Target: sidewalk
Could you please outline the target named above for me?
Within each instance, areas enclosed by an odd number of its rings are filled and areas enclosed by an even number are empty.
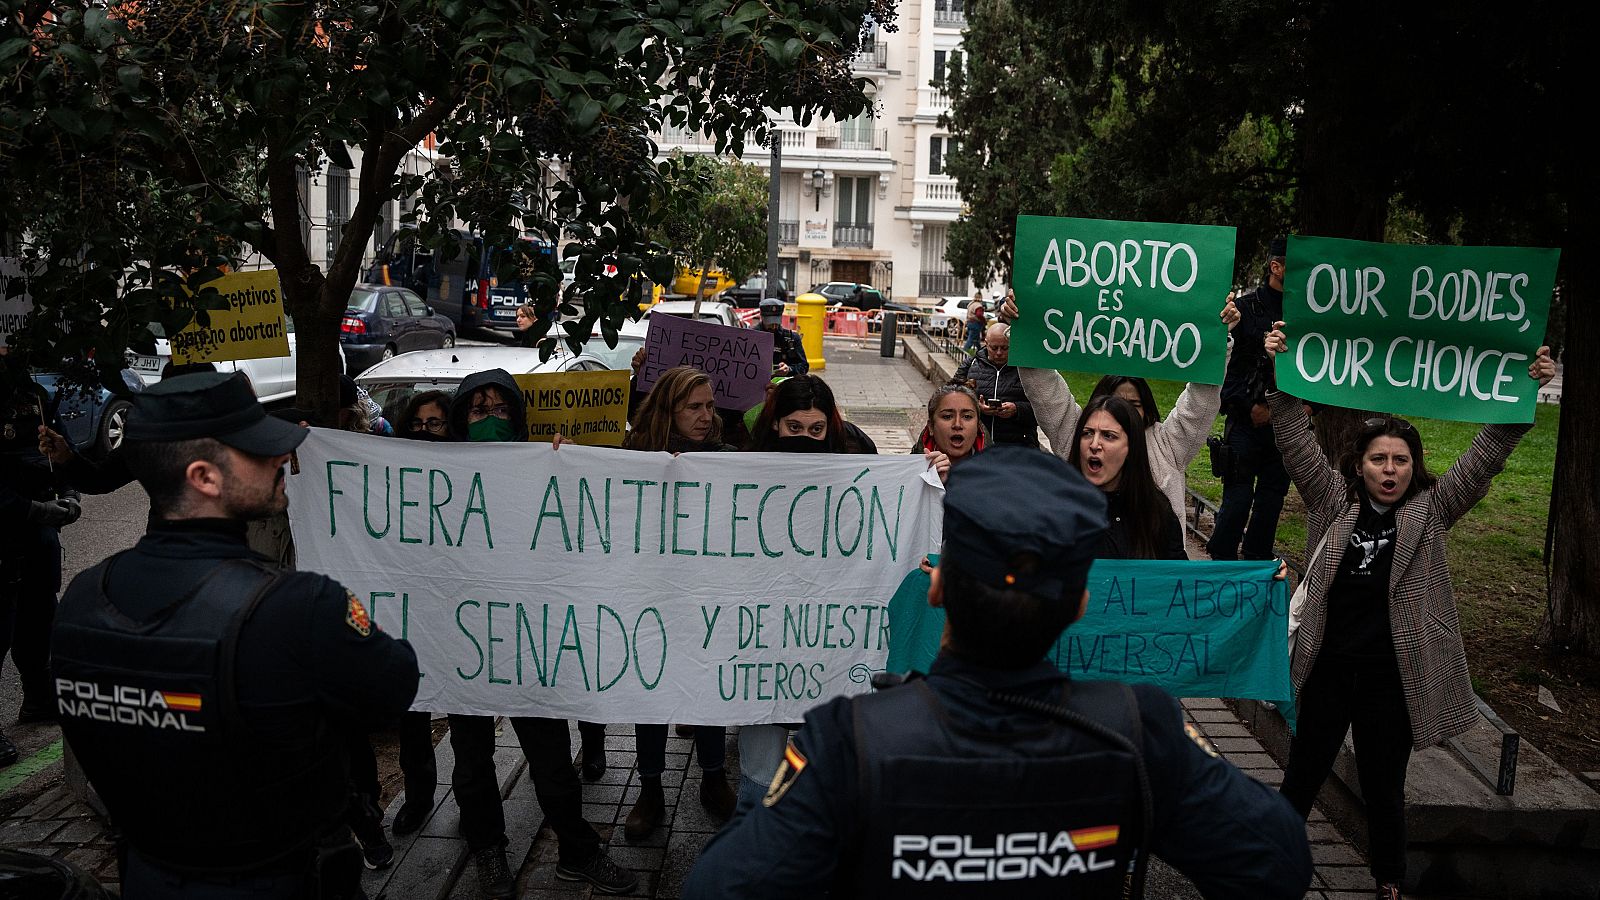
[[[669,735],[666,773],[667,821],[650,838],[638,845],[627,843],[620,827],[639,792],[631,726],[612,725],[606,737],[610,767],[598,784],[584,784],[585,815],[609,844],[613,859],[641,876],[637,897],[680,898],[684,881],[702,847],[718,827],[697,801],[700,771],[693,758],[693,740]],[[925,422],[925,403],[933,387],[906,360],[880,358],[876,336],[866,341],[829,340],[826,369],[819,373],[832,387],[847,416],[871,436],[882,454],[907,453]],[[419,834],[395,840],[396,862],[385,871],[365,873],[367,896],[392,900],[438,900],[477,897],[476,880],[457,829],[460,813],[449,785],[454,756],[447,737],[435,748],[439,775],[438,804]],[[510,860],[518,873],[519,896],[531,900],[571,900],[592,895],[587,886],[555,879],[556,843],[547,828],[514,736],[508,727],[498,732],[496,758],[505,805]],[[62,788],[51,787],[0,821],[0,845],[69,859],[114,888],[117,876],[111,839],[103,822]],[[1348,900],[1371,897],[1371,883],[1363,859],[1319,811],[1312,814],[1309,830],[1317,873],[1309,899]],[[1194,699],[1183,702],[1188,719],[1215,744],[1220,753],[1253,777],[1275,787],[1282,779],[1281,769],[1222,700]],[[1198,894],[1184,879],[1157,862],[1152,868],[1148,898],[1198,898]],[[737,732],[729,730],[727,767],[730,778],[738,778]],[[35,783],[60,775],[60,762],[51,762],[28,780]],[[388,806],[389,820],[405,800],[402,794]],[[575,726],[571,731],[574,753],[579,743]]]

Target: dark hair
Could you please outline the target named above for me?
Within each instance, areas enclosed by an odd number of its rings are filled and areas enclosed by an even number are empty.
[[[225,467],[226,447],[214,438],[200,438],[191,440],[162,442],[126,441],[119,452],[124,458],[128,468],[150,497],[152,519],[168,518],[181,510],[185,494],[186,472],[191,462],[202,461]]]
[[[819,376],[806,374],[792,377],[768,389],[767,399],[754,428],[748,449],[755,451],[776,451],[778,436],[774,427],[777,422],[794,412],[815,409],[823,413],[827,422],[827,434],[824,439],[833,453],[851,453],[845,433],[844,424],[831,389]]]
[[[1412,458],[1412,478],[1400,502],[1404,502],[1420,491],[1432,487],[1436,482],[1436,477],[1427,470],[1420,435],[1406,419],[1388,416],[1366,420],[1348,448],[1339,457],[1338,470],[1346,480],[1348,501],[1358,500],[1364,483],[1359,466],[1371,443],[1377,438],[1387,436],[1401,438],[1407,445]]]
[[[1092,401],[1100,396],[1115,395],[1118,388],[1124,384],[1131,385],[1139,396],[1144,427],[1148,428],[1158,423],[1161,417],[1148,383],[1144,378],[1127,376],[1107,375],[1098,382],[1092,391],[1089,399]]]
[[[1169,502],[1159,489],[1151,472],[1143,424],[1131,404],[1113,394],[1093,398],[1083,409],[1074,432],[1068,462],[1081,471],[1081,435],[1092,415],[1102,411],[1111,415],[1123,429],[1128,438],[1128,450],[1116,492],[1122,497],[1131,545],[1127,550],[1131,559],[1160,559],[1166,515],[1170,510]]]
[[[943,604],[949,625],[951,650],[965,659],[990,668],[1016,670],[1036,665],[1059,639],[1062,632],[1075,620],[1085,581],[1065,585],[1059,596],[1048,597],[1018,590],[993,587],[964,572],[947,555],[942,558],[940,571],[943,582]],[[1013,555],[1008,564],[1011,570],[1023,573],[1034,571],[1043,561],[1037,555],[1024,552]]]
[[[209,372],[213,373],[218,370],[212,362],[174,363],[169,359],[163,366],[160,378],[164,380],[185,375]]]
[[[417,393],[407,400],[403,408],[403,412],[395,423],[398,429],[397,433],[404,435],[411,431],[411,423],[417,416],[422,407],[431,404],[439,404],[444,411],[447,422],[452,398],[451,393],[440,390],[430,390]]]

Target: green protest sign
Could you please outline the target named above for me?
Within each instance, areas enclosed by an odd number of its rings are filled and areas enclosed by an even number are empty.
[[[1227,227],[1030,216],[1017,217],[1013,282],[1019,313],[1011,334],[1011,363],[1022,366],[1065,369],[1215,384],[1223,382],[1227,331],[1219,317],[1233,278],[1235,228]]]
[[[1278,388],[1310,402],[1480,423],[1533,422],[1538,384],[1525,373],[1544,337],[1559,252],[1555,249],[1400,245],[1296,236],[1289,238],[1284,291],[1284,317],[1288,351],[1275,360]]]
[[[1067,629],[1047,658],[1072,678],[1154,684],[1179,697],[1227,697],[1282,701],[1291,697],[1287,636],[1288,584],[1273,579],[1277,561],[1220,562],[1096,560],[1088,581],[1089,602],[1085,616]],[[927,670],[936,652],[946,616],[926,603],[927,576],[915,572],[907,576],[889,604],[890,638],[889,671]]]

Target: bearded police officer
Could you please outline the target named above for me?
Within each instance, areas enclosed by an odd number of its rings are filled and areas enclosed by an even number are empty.
[[[809,712],[761,806],[736,820],[710,841],[690,877],[685,897],[810,897],[830,888],[835,897],[1121,897],[1140,888],[1149,851],[1188,875],[1208,897],[1300,898],[1309,886],[1312,868],[1303,824],[1284,800],[1190,739],[1176,700],[1157,688],[1070,680],[1044,659],[1065,628],[1084,614],[1092,550],[1107,525],[1104,496],[1062,460],[1030,450],[999,446],[952,470],[946,487],[943,555],[933,576],[928,602],[948,614],[941,650],[927,675],[872,695],[838,699]]]
[[[151,501],[151,525],[137,545],[76,576],[60,604],[53,633],[51,666],[63,733],[125,839],[120,851],[123,897],[266,898],[359,897],[361,857],[343,821],[351,789],[345,752],[351,730],[396,721],[415,696],[419,673],[412,648],[376,630],[360,600],[324,575],[280,571],[246,547],[246,523],[284,510],[285,464],[308,431],[265,414],[242,374],[209,373],[169,379],[136,396],[121,452]]]

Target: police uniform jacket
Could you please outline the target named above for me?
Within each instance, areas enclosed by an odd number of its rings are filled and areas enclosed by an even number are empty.
[[[766,801],[719,832],[707,846],[687,882],[685,898],[818,896],[831,886],[834,897],[858,896],[857,875],[864,864],[889,870],[887,859],[862,860],[862,812],[886,792],[915,797],[918,784],[862,785],[853,718],[855,700],[840,698],[811,711],[793,741],[793,751],[805,765],[798,775],[783,769]],[[1277,793],[1206,751],[1187,735],[1177,701],[1155,687],[1133,687],[1154,806],[1150,842],[1152,852],[1190,877],[1207,897],[1298,898],[1304,895],[1312,869],[1302,820]],[[932,692],[951,731],[991,735],[1002,741],[1055,723],[1054,719],[994,702],[991,690],[1058,704],[1069,679],[1044,662],[1022,671],[1001,671],[970,664],[949,653],[940,654],[923,684]],[[974,784],[955,787],[970,792],[971,809],[994,809],[1013,799],[996,795],[994,785]],[[906,879],[882,892],[890,896],[932,896],[930,883]],[[993,829],[971,836],[971,855],[980,858],[997,839]],[[976,816],[947,816],[945,830],[959,834]],[[988,896],[1016,896],[1017,882],[990,884]],[[1105,794],[1104,786],[1086,778],[1080,789],[1085,798]],[[1083,896],[1062,880],[1051,895]],[[1082,749],[1093,751],[1095,738],[1084,734]],[[1097,840],[1079,832],[1080,850]]]
[[[237,713],[222,718],[213,695],[175,691],[139,670],[141,663],[158,672],[182,667],[185,659],[110,659],[112,655],[137,656],[154,638],[138,638],[150,623],[170,621],[195,601],[220,602],[195,589],[227,561],[250,561],[257,573],[274,571],[247,547],[244,521],[199,519],[155,522],[134,548],[78,575],[63,597],[52,639],[52,665],[63,732],[134,852],[166,868],[199,875],[291,870],[305,866],[314,844],[342,821],[350,786],[344,750],[350,730],[370,730],[397,720],[415,696],[419,675],[413,648],[378,631],[355,596],[324,575],[282,572],[238,626],[232,666],[216,664],[219,683],[230,672]],[[226,659],[219,640],[191,639],[166,642],[204,674],[213,655]],[[195,683],[215,687],[202,676]]]

